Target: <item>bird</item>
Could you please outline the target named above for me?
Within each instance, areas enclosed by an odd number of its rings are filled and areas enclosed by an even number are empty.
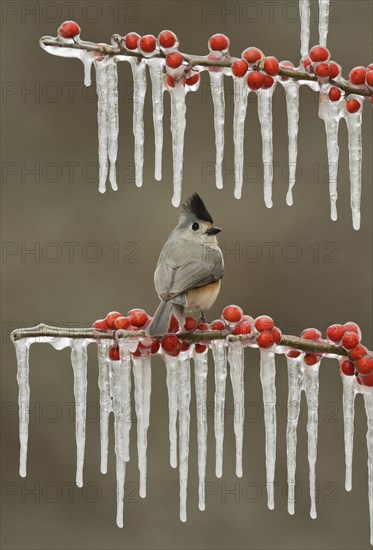
[[[161,301],[151,321],[146,330],[147,336],[162,336],[167,333],[171,317],[175,316],[179,323],[183,326],[186,313],[200,311],[200,320],[205,321],[204,311],[213,305],[219,293],[224,270],[224,259],[216,237],[221,231],[220,227],[215,226],[212,218],[200,196],[195,192],[182,206],[178,223],[169,236],[161,251],[154,275],[155,288]]]

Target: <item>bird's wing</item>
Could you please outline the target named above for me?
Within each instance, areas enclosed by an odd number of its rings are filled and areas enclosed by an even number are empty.
[[[209,250],[208,256],[204,261],[185,258],[185,261],[182,261],[177,264],[173,264],[166,260],[159,263],[155,272],[154,280],[156,289],[160,297],[166,301],[193,288],[197,288],[218,280],[222,278],[224,269],[223,258],[220,250],[211,249],[211,254]]]

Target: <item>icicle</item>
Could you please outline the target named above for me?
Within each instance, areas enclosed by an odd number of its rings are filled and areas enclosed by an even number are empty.
[[[304,371],[304,367],[299,359],[286,357],[288,370],[288,402],[287,406],[288,410],[286,435],[287,451],[287,466],[288,498],[288,513],[294,515],[295,499],[295,483],[296,461],[297,437],[297,429],[300,411],[301,395]]]
[[[131,58],[129,61],[131,65],[133,75],[134,83],[133,108],[133,131],[135,144],[134,145],[135,176],[136,186],[141,187],[143,183],[144,146],[144,105],[147,86],[146,75],[146,62],[143,58],[140,62],[137,58]]]
[[[244,347],[239,343],[237,344],[230,344],[228,348],[228,359],[230,366],[230,375],[233,392],[234,410],[234,429],[236,444],[236,475],[241,478],[243,474],[242,462],[244,423],[244,416],[245,412],[244,401]]]
[[[151,362],[150,355],[139,357],[133,357],[133,371],[135,386],[135,398],[137,421],[137,437],[138,459],[138,466],[140,474],[140,482],[139,493],[140,497],[145,498],[146,494],[147,462],[147,458],[146,454],[147,448],[147,432],[149,425],[150,402],[151,384]]]
[[[225,398],[227,367],[227,360],[225,342],[220,340],[212,341],[212,350],[214,362],[215,382],[215,396],[214,400],[215,404],[214,413],[214,425],[216,445],[216,464],[215,471],[218,478],[222,477],[223,463],[223,452],[224,430]]]
[[[174,357],[164,354],[164,359],[166,366],[167,376],[166,380],[168,393],[169,415],[169,429],[170,451],[170,464],[172,468],[177,468],[177,418],[179,407],[179,372],[178,374],[179,366],[179,361],[178,357]]]
[[[289,168],[289,185],[286,200],[287,205],[291,206],[293,203],[293,197],[292,190],[296,181],[297,157],[298,121],[299,123],[299,83],[291,80],[280,81],[283,86],[285,91],[288,123],[288,146]]]
[[[40,44],[41,48],[51,54],[56,56],[63,57],[78,58],[83,63],[84,69],[84,82],[85,86],[91,86],[91,67],[94,60],[94,55],[90,52],[82,50],[59,47],[60,46],[47,46],[43,44],[43,39],[49,39],[56,40],[56,38],[45,36],[40,39]],[[64,40],[60,38],[59,39],[65,42],[69,42],[73,43],[73,39],[68,39]]]
[[[308,409],[307,429],[308,435],[308,452],[309,472],[310,494],[311,503],[310,516],[313,520],[317,517],[316,506],[316,485],[315,468],[317,456],[318,424],[318,405],[319,383],[319,371],[320,361],[314,365],[305,367],[304,372],[304,388],[306,396]]]
[[[345,489],[350,492],[352,488],[352,468],[353,450],[354,428],[354,405],[356,393],[356,380],[354,376],[348,376],[342,375],[343,391],[343,407],[344,429],[345,459],[346,466],[345,477]]]
[[[186,123],[186,101],[185,103],[186,90],[183,85],[175,85],[175,87],[170,90],[171,100],[171,127],[172,139],[173,161],[173,195],[172,202],[173,206],[177,207],[180,205],[183,167],[183,160],[184,138]]]
[[[107,121],[108,103],[107,76],[107,60],[103,59],[102,61],[96,60],[94,62],[96,73],[96,88],[98,100],[98,110],[97,114],[98,122],[98,143],[99,165],[99,191],[103,194],[106,190],[106,183],[108,171],[108,119]]]
[[[157,181],[162,180],[162,161],[163,139],[163,115],[164,111],[163,104],[163,94],[165,90],[163,79],[163,73],[164,59],[153,58],[148,60],[148,63],[152,85],[153,120],[155,144],[155,169],[154,176]]]
[[[373,388],[364,388],[364,397],[365,407],[367,419],[368,428],[366,437],[367,441],[368,457],[368,492],[369,504],[370,526],[370,544],[373,545]]]
[[[273,207],[272,196],[273,166],[273,147],[272,124],[272,99],[275,87],[275,83],[271,88],[258,90],[257,94],[258,100],[258,114],[261,127],[262,141],[262,154],[264,169],[264,201],[267,208]]]
[[[87,383],[87,349],[88,341],[81,339],[71,341],[71,361],[74,377],[75,414],[75,421],[77,456],[76,479],[76,483],[78,487],[83,487],[83,472],[84,460],[85,442],[86,420],[86,405]]]
[[[275,473],[276,451],[276,395],[275,378],[276,370],[274,353],[265,349],[260,349],[260,375],[263,393],[265,432],[266,467],[267,479],[267,485],[268,509],[274,509],[274,481]]]
[[[199,494],[199,508],[201,511],[205,510],[205,479],[206,471],[207,449],[207,433],[208,429],[207,420],[207,407],[206,403],[207,397],[208,352],[207,350],[203,353],[194,353],[194,360],[195,382],[196,403],[197,423],[198,457]]]
[[[362,152],[362,139],[361,135],[362,113],[363,106],[361,101],[361,106],[358,112],[353,114],[346,114],[346,120],[348,131],[349,164],[350,174],[351,196],[351,204],[353,223],[353,228],[357,231],[360,227],[360,211],[361,189],[361,174]]]
[[[224,72],[214,72],[210,71],[211,91],[214,108],[214,124],[215,134],[216,156],[215,175],[216,173],[216,187],[219,189],[223,188],[222,164],[224,153],[224,132],[225,110],[224,76]]]
[[[185,523],[187,519],[186,505],[187,501],[188,466],[189,447],[190,408],[190,365],[189,352],[181,352],[179,362],[179,397],[180,401],[179,410],[179,472],[180,494],[180,520]]]
[[[249,89],[245,78],[233,77],[234,91],[234,107],[233,130],[234,151],[235,167],[235,182],[234,195],[236,199],[241,199],[243,180],[244,158],[244,130]]]
[[[108,352],[109,344],[106,340],[100,340],[97,342],[98,352],[98,361],[99,373],[98,384],[100,392],[100,435],[101,457],[100,469],[103,474],[107,473],[108,450],[109,430],[109,416],[112,409],[112,403],[110,393],[109,364]]]
[[[303,61],[307,57],[309,50],[310,28],[310,9],[309,0],[299,0],[299,8],[301,27],[301,47],[300,52]]]
[[[30,398],[29,375],[29,349],[31,344],[31,340],[23,339],[22,340],[14,341],[17,359],[17,379],[19,390],[18,402],[19,408],[19,428],[20,450],[20,458],[19,473],[21,477],[25,477],[26,475],[27,454],[28,440],[29,416],[29,402]]]
[[[329,21],[329,0],[319,0],[319,44],[322,46],[326,46],[327,42],[328,27]]]
[[[107,89],[108,111],[107,115],[108,117],[108,155],[110,163],[109,181],[113,190],[117,190],[118,188],[116,174],[116,164],[118,148],[119,121],[118,106],[118,86],[117,63],[115,58],[109,58],[107,68]]]

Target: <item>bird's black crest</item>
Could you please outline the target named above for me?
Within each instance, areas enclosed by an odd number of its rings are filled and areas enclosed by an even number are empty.
[[[206,221],[212,223],[214,222],[210,214],[206,208],[203,201],[197,193],[194,193],[183,205],[183,209],[188,212],[190,212],[199,220]]]

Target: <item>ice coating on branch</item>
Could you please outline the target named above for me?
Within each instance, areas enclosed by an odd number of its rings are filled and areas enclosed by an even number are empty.
[[[91,67],[94,60],[94,56],[90,53],[84,50],[73,49],[71,48],[66,48],[55,46],[48,46],[43,44],[43,40],[56,40],[56,38],[45,36],[40,39],[40,45],[42,49],[53,55],[61,57],[65,57],[76,58],[80,60],[83,64],[84,70],[84,82],[85,86],[91,86]],[[57,38],[64,42],[68,42],[73,43],[73,39],[67,39]]]
[[[225,111],[224,72],[216,72],[210,71],[211,91],[214,109],[214,124],[215,134],[216,156],[215,172],[216,182],[216,187],[219,189],[223,188],[223,184],[222,165],[224,153],[224,133]]]
[[[319,0],[319,44],[322,46],[326,46],[327,42],[328,27],[329,21],[329,0]]]
[[[179,367],[179,358],[164,354],[164,359],[166,366],[166,379],[168,394],[169,418],[169,429],[170,451],[170,464],[172,468],[177,468],[177,419],[179,408],[179,375],[178,371]]]
[[[273,166],[273,142],[272,119],[272,100],[275,87],[275,83],[271,88],[265,89],[261,89],[257,91],[258,103],[258,114],[261,128],[262,140],[262,156],[264,168],[264,201],[267,208],[273,207],[272,196]]]
[[[149,425],[150,404],[151,386],[151,360],[150,355],[138,357],[133,357],[133,371],[135,390],[135,401],[137,421],[137,438],[138,460],[138,466],[140,474],[140,478],[139,493],[140,497],[145,498],[146,494],[147,462],[147,433]]]
[[[301,47],[300,51],[302,59],[305,59],[307,56],[309,51],[310,29],[310,9],[309,0],[299,0],[299,9],[301,28],[301,36],[300,34],[301,42]]]
[[[318,426],[318,406],[319,384],[319,371],[320,361],[314,365],[310,366],[305,366],[304,373],[304,390],[306,395],[308,411],[307,427],[308,437],[308,451],[309,473],[310,495],[311,503],[310,516],[313,520],[317,517],[316,506],[316,481],[315,468],[317,456]]]
[[[133,124],[134,146],[135,178],[136,186],[141,187],[143,183],[144,146],[144,105],[147,86],[146,75],[146,62],[143,58],[140,62],[137,58],[128,58],[132,69],[134,86],[133,105]]]
[[[100,469],[101,473],[106,474],[107,472],[108,451],[109,433],[109,416],[112,409],[112,404],[110,392],[109,363],[108,353],[109,343],[104,340],[100,340],[97,342],[98,352],[98,367],[99,371],[98,384],[100,392],[100,444],[101,454]]]
[[[364,397],[365,409],[367,418],[367,422],[368,428],[366,436],[368,453],[368,493],[369,505],[370,527],[370,544],[373,545],[373,392],[372,388],[364,388]]]
[[[286,357],[288,370],[288,401],[287,408],[288,412],[287,421],[286,439],[287,447],[287,472],[288,494],[288,513],[294,515],[295,495],[296,452],[297,448],[297,429],[300,411],[301,396],[303,377],[303,367],[299,358],[294,358]]]
[[[349,167],[350,173],[350,199],[352,212],[353,228],[357,231],[360,227],[360,213],[361,191],[361,175],[362,153],[362,138],[361,131],[363,102],[355,96],[352,96],[361,103],[359,111],[352,114],[346,113],[346,121],[348,132]]]
[[[187,497],[188,469],[189,445],[190,410],[191,387],[190,386],[190,365],[189,352],[181,352],[179,359],[179,473],[180,495],[180,519],[183,523],[187,521],[187,511],[186,513]]]
[[[354,376],[350,376],[342,375],[343,391],[343,407],[344,429],[345,460],[346,467],[345,476],[345,487],[346,491],[352,491],[352,469],[353,451],[354,429],[354,408],[355,398],[357,391],[357,383]],[[340,362],[344,360],[342,358]]]
[[[76,479],[76,483],[78,487],[83,487],[83,472],[85,444],[86,420],[86,405],[87,383],[87,349],[88,341],[83,339],[77,339],[71,341],[71,361],[74,378],[75,415],[75,430],[77,454]]]
[[[20,458],[19,473],[21,477],[26,477],[27,454],[28,442],[29,414],[30,389],[29,384],[29,350],[31,343],[31,339],[22,339],[24,340],[14,341],[17,360],[17,381],[19,389],[18,401],[19,411],[19,429],[20,451]]]
[[[222,477],[223,463],[224,422],[225,406],[225,396],[227,369],[227,358],[225,342],[220,340],[214,340],[211,345],[214,362],[215,388],[214,406],[214,425],[216,445],[216,462],[215,471],[218,478]]]
[[[249,89],[244,78],[240,78],[233,76],[234,92],[234,106],[233,129],[234,152],[235,174],[235,182],[234,195],[236,199],[241,199],[243,180],[244,156],[244,130],[247,108],[247,102]]]
[[[292,190],[296,181],[297,157],[298,124],[299,120],[299,82],[290,80],[284,81],[280,81],[285,91],[288,125],[288,152],[289,164],[288,168],[289,172],[289,185],[286,198],[286,202],[290,207],[293,203],[293,195]]]
[[[267,484],[267,504],[269,509],[274,509],[274,484],[276,455],[276,435],[277,431],[276,414],[276,395],[275,378],[276,370],[274,353],[266,349],[260,349],[260,376],[263,394],[265,433],[266,472]]]
[[[185,135],[186,119],[186,104],[185,100],[187,91],[185,86],[176,84],[175,87],[170,89],[171,103],[171,126],[172,140],[173,162],[173,193],[172,202],[173,206],[177,207],[180,205],[183,167],[184,133]]]
[[[163,102],[163,96],[165,89],[163,78],[163,72],[164,60],[155,58],[147,60],[149,68],[152,85],[153,120],[155,147],[155,167],[154,176],[157,181],[162,180],[162,161],[163,139],[163,115],[164,111]]]
[[[198,462],[199,492],[199,508],[201,511],[205,510],[205,480],[206,472],[207,450],[207,434],[208,430],[207,419],[207,385],[208,363],[208,350],[203,353],[194,353],[194,360],[195,383],[196,405],[197,427]]]
[[[244,416],[245,412],[244,397],[244,349],[242,345],[238,344],[230,344],[228,348],[228,359],[230,367],[230,375],[233,393],[234,409],[234,430],[236,442],[236,475],[241,478],[243,474],[242,461],[243,442],[244,428]]]

